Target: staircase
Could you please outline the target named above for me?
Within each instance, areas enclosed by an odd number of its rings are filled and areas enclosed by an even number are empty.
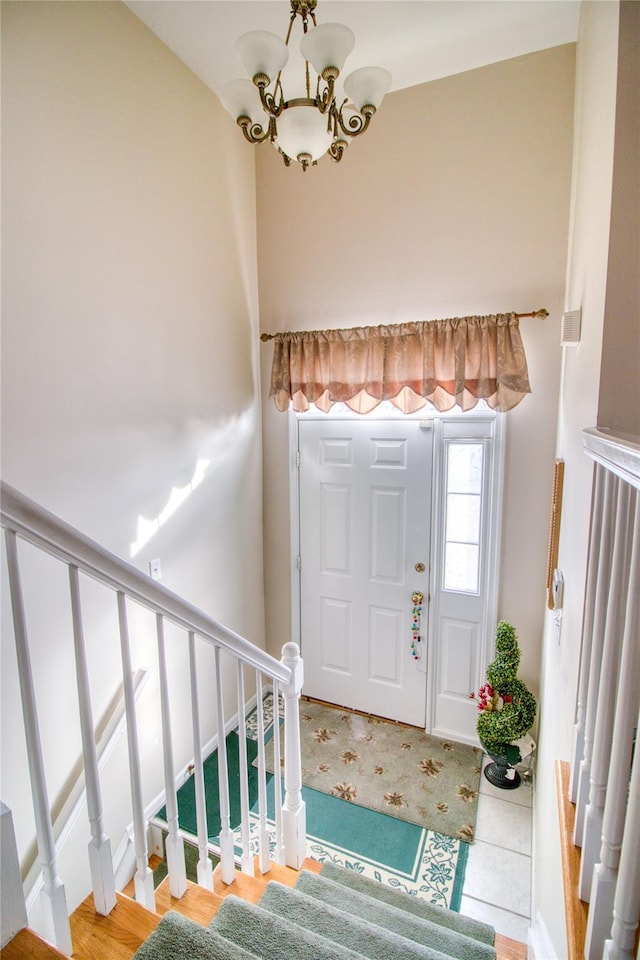
[[[374,960],[526,960],[526,946],[495,935],[492,928],[366,879],[350,871],[306,859],[305,805],[302,796],[298,703],[304,676],[297,645],[285,644],[280,662],[2,483],[1,523],[4,529],[17,668],[33,802],[40,880],[30,895],[39,901],[47,942],[29,927],[19,855],[8,806],[0,802],[2,923],[1,960],[65,960],[196,960],[356,960],[365,956]],[[23,552],[23,542],[61,563],[66,573],[72,644],[75,660],[85,794],[90,836],[88,864],[84,845],[69,869],[77,886],[75,904],[90,886],[93,892],[68,914],[64,882],[58,874],[58,851],[64,839],[50,805],[25,603],[29,596],[39,599],[41,585]],[[113,799],[114,789],[103,790],[96,746],[93,702],[84,636],[83,603],[89,578],[100,588],[100,613],[117,612],[117,635],[111,638],[120,655],[132,807],[130,885],[118,893],[110,837],[105,833],[104,796]],[[165,623],[184,653],[183,672],[190,677],[190,692],[182,705],[191,715],[199,858],[196,885],[186,879],[183,835],[179,827],[165,635]],[[284,797],[280,777],[274,777],[275,850],[266,827],[267,793],[263,707],[257,708],[259,808],[261,827],[255,864],[250,849],[245,673],[255,687],[255,703],[263,705],[263,683],[284,699]],[[217,738],[220,814],[220,864],[213,874],[209,858],[203,759],[207,752],[205,735],[200,726],[199,685],[207,679],[206,700],[215,704],[217,733],[238,725],[240,742],[241,872],[236,871],[225,736]],[[157,649],[158,702],[147,706],[147,716],[161,717],[161,755],[141,763],[129,622],[144,611]],[[147,844],[148,811],[159,807],[142,773],[152,762],[163,767],[168,829],[166,844],[168,876],[155,891]],[[195,645],[214,650],[214,677],[199,678]],[[237,718],[229,718],[222,699],[235,675]],[[276,736],[274,762],[280,768],[279,740]],[[125,820],[117,830],[129,833]]]
[[[74,960],[210,960],[284,960],[358,960],[363,957],[381,960],[527,960],[526,946],[495,934],[490,926],[422,901],[337,866],[306,859],[300,872],[274,863],[267,878],[237,873],[232,884],[223,884],[219,866],[214,873],[214,892],[189,882],[181,899],[171,896],[167,877],[157,889],[155,913],[132,900],[133,886],[117,896],[117,905],[107,917],[96,913],[92,897],[88,897],[70,916]],[[24,930],[0,952],[1,960],[52,960],[69,956],[50,946],[29,930]]]

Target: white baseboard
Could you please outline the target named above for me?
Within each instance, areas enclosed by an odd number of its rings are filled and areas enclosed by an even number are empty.
[[[536,913],[536,917],[529,929],[528,936],[529,960],[563,960],[559,956],[554,947],[549,936],[546,926],[539,913]]]

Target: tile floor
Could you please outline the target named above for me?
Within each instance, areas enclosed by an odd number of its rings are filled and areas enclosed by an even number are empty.
[[[528,940],[527,930],[530,924],[531,896],[532,785],[524,780],[517,789],[510,791],[494,787],[481,775],[480,791],[475,840],[471,846],[467,865],[460,912],[493,925],[497,932],[524,943]]]

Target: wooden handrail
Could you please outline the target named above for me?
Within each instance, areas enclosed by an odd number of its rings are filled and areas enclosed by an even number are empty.
[[[588,905],[579,898],[580,850],[573,843],[575,808],[569,797],[569,787],[570,769],[567,761],[556,760],[556,781],[560,831],[568,954],[568,960],[583,960],[588,914]]]

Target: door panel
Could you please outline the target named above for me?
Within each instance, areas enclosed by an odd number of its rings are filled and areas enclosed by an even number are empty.
[[[415,661],[410,653],[412,594],[417,589],[428,595],[429,562],[430,496],[432,465],[432,433],[417,421],[335,420],[299,420],[300,478],[301,646],[305,664],[305,693],[310,696],[421,726],[425,723],[426,684],[424,659]],[[415,572],[416,562],[425,563],[424,573]]]
[[[476,743],[477,704],[469,697],[482,684],[488,649],[495,626],[495,610],[491,601],[496,578],[497,556],[490,521],[497,514],[499,484],[496,475],[495,417],[473,419],[462,418],[440,423],[437,442],[439,462],[435,516],[438,531],[434,538],[437,572],[434,578],[431,614],[432,630],[438,639],[431,649],[431,732],[442,737],[451,737]]]
[[[349,676],[351,671],[351,605],[344,601],[326,598],[321,598],[320,645],[321,650],[320,659],[322,669],[338,672]]]

